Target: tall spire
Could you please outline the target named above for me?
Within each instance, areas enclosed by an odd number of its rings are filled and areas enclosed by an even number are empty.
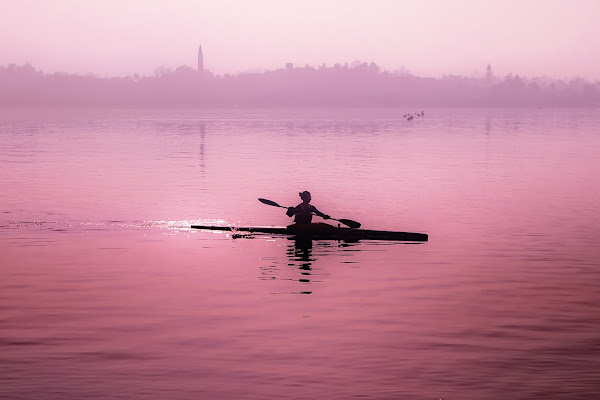
[[[204,71],[203,60],[203,54],[201,45],[199,45],[198,56],[198,72],[200,72]]]

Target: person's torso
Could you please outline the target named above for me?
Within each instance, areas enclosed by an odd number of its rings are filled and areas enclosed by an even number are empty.
[[[313,206],[309,204],[301,203],[296,207],[295,214],[295,222],[298,223],[311,223],[312,219],[312,214]]]

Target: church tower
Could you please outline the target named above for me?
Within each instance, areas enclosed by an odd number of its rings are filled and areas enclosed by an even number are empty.
[[[486,72],[486,79],[487,81],[491,81],[492,77],[492,69],[490,64],[488,64]]]
[[[203,54],[201,45],[199,46],[198,55],[198,72],[202,72],[204,71],[203,60]]]

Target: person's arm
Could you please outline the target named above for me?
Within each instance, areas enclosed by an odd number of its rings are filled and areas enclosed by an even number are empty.
[[[330,216],[319,211],[316,207],[312,206],[312,210],[311,211],[316,215],[321,217],[325,219],[329,219],[331,218]]]
[[[296,212],[296,208],[294,207],[288,207],[287,210],[286,214],[289,218],[290,217],[294,216]]]

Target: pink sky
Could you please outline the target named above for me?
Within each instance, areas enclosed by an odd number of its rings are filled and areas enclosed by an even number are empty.
[[[489,62],[497,75],[515,74],[561,78],[581,77],[594,80],[600,79],[600,1],[594,0],[447,0],[374,1],[352,0],[255,0],[251,1],[215,0],[0,0],[0,65],[30,63],[46,72],[62,71],[83,74],[90,72],[102,76],[151,75],[157,67],[175,68],[184,64],[195,67],[198,44],[203,44],[205,68],[217,74],[281,68],[287,61],[299,66],[371,61],[390,71],[404,67],[416,75],[439,77],[444,74],[483,75]]]

